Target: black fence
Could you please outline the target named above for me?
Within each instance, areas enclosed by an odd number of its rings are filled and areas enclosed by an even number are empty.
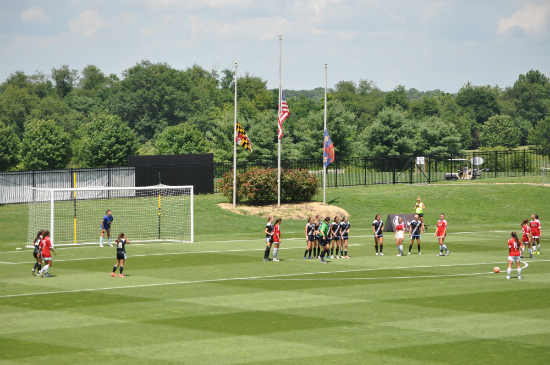
[[[383,184],[419,184],[461,179],[471,180],[501,177],[512,177],[538,175],[542,173],[541,167],[550,167],[550,150],[515,150],[507,151],[476,152],[448,155],[423,155],[360,157],[344,159],[336,159],[327,169],[327,187],[338,187]],[[298,161],[281,161],[281,167],[288,169],[305,169],[322,179],[323,167],[321,160],[300,160]],[[253,168],[277,168],[277,161],[247,162],[242,161],[237,163],[237,172],[245,172]],[[225,173],[232,171],[234,163],[215,163],[215,186],[217,191],[218,183]]]
[[[327,168],[327,187],[338,187],[383,184],[422,184],[448,180],[464,179],[471,180],[507,177],[542,175],[542,167],[550,167],[550,150],[515,150],[509,151],[476,152],[451,155],[397,156],[360,157],[345,159],[337,159]],[[218,192],[218,183],[225,173],[232,171],[234,165],[230,162],[182,164],[148,166],[112,167],[106,168],[8,172],[0,173],[0,204],[25,203],[25,187],[60,188],[95,186],[129,187],[155,185],[159,183],[170,185],[195,185],[195,194]],[[280,161],[283,169],[305,169],[322,179],[323,167],[321,160]],[[277,168],[277,161],[247,162],[242,161],[237,163],[237,170],[241,173],[253,168]]]

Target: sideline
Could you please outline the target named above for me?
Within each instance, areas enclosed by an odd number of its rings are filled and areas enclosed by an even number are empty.
[[[373,268],[349,270],[326,271],[286,274],[262,276],[242,277],[211,279],[188,281],[184,281],[123,286],[96,288],[68,290],[55,291],[35,293],[29,293],[5,295],[0,295],[0,299],[56,294],[64,294],[101,291],[142,288],[157,287],[173,285],[184,285],[191,284],[212,283],[230,281],[261,280],[271,280],[282,279],[297,276],[306,276],[324,274],[331,274],[361,272],[384,270],[396,270],[425,268],[448,267],[456,267],[485,265],[502,264],[502,260],[498,262],[445,265],[429,265],[402,267],[382,268]],[[465,274],[451,274],[449,275],[440,275],[428,276],[424,275],[403,277],[398,277],[404,279],[449,277],[458,277],[467,275]],[[495,273],[491,272],[472,273],[468,275],[486,275]],[[387,277],[385,278],[371,278],[370,280],[396,279],[396,277]],[[325,278],[321,280],[342,280],[347,278],[335,279]],[[549,260],[538,260],[535,262],[548,262]],[[524,261],[525,265],[524,268],[528,267],[528,263]],[[298,280],[308,280],[306,279],[295,279]]]

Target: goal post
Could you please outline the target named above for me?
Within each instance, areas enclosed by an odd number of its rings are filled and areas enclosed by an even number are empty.
[[[26,188],[26,197],[28,204],[28,233],[27,244],[31,246],[39,230],[49,230],[52,242],[57,246],[80,244],[99,244],[101,222],[107,210],[111,210],[113,219],[111,226],[111,239],[113,243],[119,233],[124,233],[131,242],[165,241],[194,242],[194,186],[177,186],[157,185],[145,187],[96,187],[74,188]]]

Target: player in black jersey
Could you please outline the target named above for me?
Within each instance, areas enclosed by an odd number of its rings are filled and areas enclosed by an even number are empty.
[[[411,250],[415,239],[417,240],[418,252],[419,255],[421,255],[421,248],[420,244],[421,234],[422,232],[423,234],[422,223],[419,219],[419,215],[417,213],[414,220],[410,223],[409,231],[409,235],[411,239],[409,250],[408,254],[410,255],[411,254]]]
[[[381,219],[381,215],[377,214],[374,221],[373,221],[372,225],[374,236],[376,255],[379,255],[378,250],[380,246],[380,255],[384,255],[382,251],[383,251],[383,230],[384,224],[382,220]]]
[[[348,255],[348,236],[351,224],[348,222],[348,218],[347,216],[343,216],[343,220],[340,224],[342,237],[341,241],[342,243],[342,258],[349,258]]]
[[[119,277],[125,277],[125,275],[123,275],[124,264],[126,259],[125,244],[129,244],[131,242],[125,237],[124,233],[120,233],[118,236],[117,240],[115,241],[117,249],[117,254],[116,263],[111,274],[111,276],[116,277],[116,270],[118,265],[120,268],[120,272]]]
[[[265,230],[266,238],[266,248],[264,254],[264,261],[269,261],[269,256],[273,239],[274,228],[273,221],[273,217],[269,216],[268,219]]]
[[[333,223],[331,225],[331,235],[332,239],[331,250],[331,254],[330,258],[334,260],[334,249],[336,243],[336,255],[338,259],[338,250],[340,243],[341,237],[341,233],[339,221],[339,217],[335,215]]]
[[[33,244],[34,245],[33,256],[35,258],[36,262],[34,265],[33,269],[31,271],[34,277],[35,274],[36,276],[35,272],[38,267],[38,271],[39,275],[41,273],[42,265],[42,261],[40,244],[43,238],[43,230],[38,231],[38,232]]]
[[[306,256],[309,252],[309,259],[311,259],[312,250],[313,246],[313,243],[315,239],[315,224],[312,217],[309,217],[307,223],[305,227],[305,235],[307,247],[307,249],[305,250],[303,259],[306,259]]]
[[[316,258],[320,258],[321,251],[322,247],[321,240],[322,242],[322,237],[320,232],[323,221],[321,217],[322,216],[317,215],[315,219],[315,232],[314,253],[314,257]]]

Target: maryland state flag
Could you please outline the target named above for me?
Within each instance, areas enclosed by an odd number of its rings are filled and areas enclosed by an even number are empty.
[[[323,156],[323,163],[324,167],[328,167],[328,165],[332,163],[335,159],[335,153],[334,146],[329,136],[328,131],[329,130],[325,129],[324,134]]]
[[[235,142],[247,150],[251,153],[252,152],[251,148],[251,144],[249,138],[244,130],[241,125],[237,122],[236,124],[236,128],[237,134]]]

